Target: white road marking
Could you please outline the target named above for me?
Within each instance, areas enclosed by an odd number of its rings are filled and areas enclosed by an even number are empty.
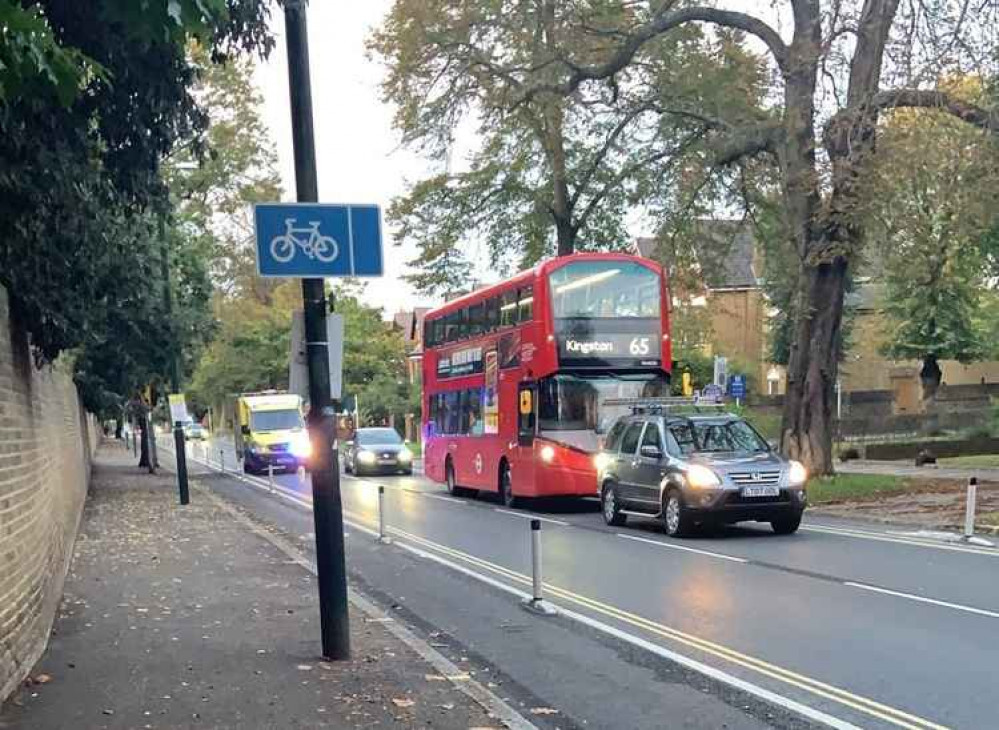
[[[987,610],[965,605],[940,600],[908,593],[891,590],[856,582],[846,581],[844,585],[868,591],[889,595],[914,601],[966,612],[999,619],[999,612]]]
[[[899,537],[888,533],[869,532],[855,529],[848,529],[814,525],[802,525],[800,530],[805,531],[822,533],[842,537],[846,537],[899,544],[932,549],[973,554],[989,557],[999,558],[999,550],[960,545]]]
[[[694,553],[738,563],[749,563],[750,561],[744,558],[674,544],[652,539],[644,538],[623,533],[615,533],[617,537],[621,538],[655,545],[659,547],[687,552]]]
[[[420,492],[422,496],[429,498],[461,505],[467,505],[467,501],[453,497],[442,495],[433,494]]]
[[[557,605],[560,615],[585,625],[696,672],[813,721],[837,730],[862,730],[858,726],[819,710],[745,680],[591,617]],[[520,590],[502,581],[475,571],[449,559],[407,543],[402,539],[397,538],[394,545],[421,558],[432,561],[516,597],[520,601],[529,600],[532,594]],[[355,528],[376,536],[374,532],[349,519],[348,524]]]
[[[565,521],[551,518],[543,517],[532,513],[520,512],[497,507],[492,509],[497,512],[526,519],[537,519],[543,522],[565,526],[570,526],[570,523]]]

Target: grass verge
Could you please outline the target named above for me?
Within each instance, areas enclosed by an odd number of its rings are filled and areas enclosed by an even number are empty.
[[[981,454],[956,457],[943,458],[938,460],[939,466],[968,467],[999,467],[999,455],[995,454]]]
[[[807,487],[809,503],[815,505],[849,501],[862,500],[906,492],[911,485],[911,481],[902,477],[886,475],[854,474],[838,474],[831,477],[817,477],[810,480]]]

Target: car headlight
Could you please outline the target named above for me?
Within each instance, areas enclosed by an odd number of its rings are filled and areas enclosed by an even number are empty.
[[[721,482],[717,475],[710,469],[704,466],[695,464],[689,467],[686,473],[686,478],[689,485],[696,488],[707,488],[720,486]]]
[[[808,478],[807,469],[800,462],[792,460],[789,465],[788,482],[790,486],[801,486],[805,484]]]
[[[290,450],[293,455],[298,458],[309,458],[312,454],[312,447],[311,442],[307,433],[303,433],[293,436],[290,446]]]
[[[555,456],[555,451],[552,446],[546,445],[540,451],[540,455],[543,461],[547,463],[552,462]]]
[[[403,462],[410,461],[413,456],[412,452],[406,447],[402,447],[398,453],[398,459]]]
[[[365,450],[361,450],[357,452],[356,458],[359,462],[367,464],[371,464],[376,461],[376,457],[375,453],[370,451]]]
[[[609,466],[613,458],[609,454],[602,452],[595,454],[593,460],[594,466],[598,472],[601,472]]]

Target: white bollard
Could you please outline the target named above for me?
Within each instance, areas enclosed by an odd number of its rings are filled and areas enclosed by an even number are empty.
[[[964,531],[964,540],[970,540],[974,535],[974,527],[976,506],[977,490],[977,477],[970,477],[967,487],[965,520]]]
[[[269,462],[268,467],[268,480],[270,491],[273,493],[275,490],[273,470],[273,464]]]
[[[557,613],[556,609],[544,600],[543,595],[541,530],[541,523],[539,519],[532,519],[530,523],[531,537],[532,583],[532,597],[523,601],[524,608],[530,611],[544,615],[553,615]]]
[[[379,534],[378,541],[383,544],[391,544],[391,539],[387,534],[386,526],[385,503],[385,490],[384,486],[378,485],[378,514]]]

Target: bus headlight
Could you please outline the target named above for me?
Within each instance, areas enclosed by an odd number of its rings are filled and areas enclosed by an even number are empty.
[[[790,486],[800,486],[804,485],[808,477],[807,469],[800,462],[792,460],[789,465],[788,482]]]
[[[686,478],[689,485],[696,488],[708,488],[720,486],[720,481],[717,475],[710,469],[702,465],[695,464],[689,467],[686,473]]]
[[[553,447],[549,445],[545,445],[540,451],[540,455],[542,460],[547,463],[551,463],[555,456],[555,451]]]
[[[373,452],[365,450],[359,450],[356,457],[359,462],[365,464],[371,464],[375,463],[376,459],[376,454]]]
[[[413,456],[411,451],[407,447],[402,447],[398,452],[398,457],[399,461],[404,462],[408,462],[412,460]]]

